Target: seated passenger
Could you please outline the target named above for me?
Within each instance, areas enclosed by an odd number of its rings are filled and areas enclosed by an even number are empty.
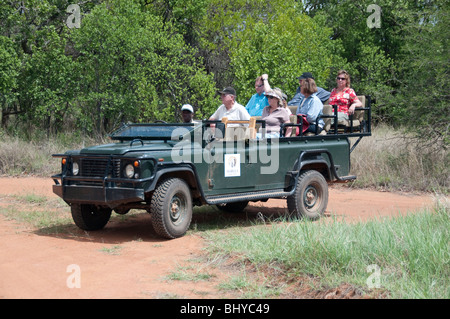
[[[304,80],[308,79],[312,79],[314,80],[312,73],[308,72],[304,72],[302,75],[297,78],[299,81],[299,86],[297,89],[296,93],[291,101],[288,102],[288,105],[297,105],[301,102],[304,97],[302,93],[301,92],[301,87]],[[328,100],[330,96],[330,92],[329,92],[324,89],[320,87],[317,87],[317,97],[322,101],[320,102],[324,103]]]
[[[315,81],[311,78],[307,78],[302,81],[301,92],[304,97],[298,107],[296,113],[298,115],[304,115],[309,125],[305,132],[316,132],[316,120],[319,115],[322,114],[323,106],[322,102],[317,96],[317,87]],[[319,127],[317,132],[320,133],[324,126],[324,122],[321,118],[318,123]]]
[[[261,119],[266,122],[266,132],[265,137],[275,138],[280,137],[280,133],[281,125],[285,123],[289,123],[289,111],[285,108],[281,98],[282,92],[279,90],[272,90],[265,93],[268,98],[269,104],[263,110]],[[292,128],[288,127],[286,132],[286,136],[290,135]],[[257,135],[257,138],[261,138],[262,136],[261,128]]]
[[[354,113],[356,107],[362,107],[362,103],[361,103],[356,95],[355,91],[350,87],[350,76],[347,71],[341,69],[338,73],[336,80],[337,84],[337,88],[333,89],[330,96],[329,105],[337,105],[338,109],[338,119],[349,120],[348,116]]]
[[[222,102],[223,103],[209,119],[210,120],[216,120],[220,121],[224,116],[229,120],[237,120],[248,121],[250,120],[250,116],[245,107],[236,102],[236,92],[233,87],[228,87],[223,90],[217,92],[220,94]]]
[[[255,81],[255,88],[256,92],[251,98],[248,102],[245,108],[251,116],[261,116],[262,114],[263,108],[268,105],[268,100],[266,96],[265,95],[265,86],[264,81],[267,81],[267,79],[263,77],[264,75],[263,76],[259,76]]]

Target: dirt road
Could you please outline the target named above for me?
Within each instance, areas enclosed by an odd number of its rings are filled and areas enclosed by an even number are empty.
[[[47,232],[30,227],[29,224],[7,219],[4,214],[0,214],[0,298],[209,298],[240,297],[226,294],[217,287],[233,275],[233,270],[224,271],[200,258],[204,253],[205,241],[197,232],[176,240],[163,240],[157,237],[150,225],[150,214],[140,214],[123,222],[117,221],[110,222],[103,231],[85,232],[71,225],[64,226],[61,231],[53,231]],[[332,186],[330,190],[330,197],[326,216],[336,216],[351,220],[355,220],[413,212],[433,205],[433,197],[428,195],[412,195],[362,190],[350,190],[346,188]],[[16,205],[25,205],[17,201],[18,196],[23,196],[27,194],[56,198],[51,189],[53,183],[51,179],[29,177],[25,178],[5,178],[0,178],[0,211],[10,209]],[[248,209],[248,216],[256,218],[259,212],[265,213],[286,208],[286,200],[270,200],[265,203],[254,203]],[[173,280],[183,276],[187,276],[188,280]]]

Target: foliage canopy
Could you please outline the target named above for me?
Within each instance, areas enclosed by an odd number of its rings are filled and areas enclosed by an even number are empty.
[[[400,125],[406,123],[421,137],[448,147],[449,139],[448,75],[449,5],[447,0],[427,0],[411,1],[378,0],[375,8],[372,0],[355,1],[345,0],[252,0],[98,0],[79,2],[80,28],[69,28],[68,21],[74,18],[73,11],[67,11],[71,0],[0,1],[0,103],[2,128],[19,133],[29,132],[32,127],[50,134],[69,130],[91,135],[102,134],[127,121],[180,121],[180,106],[187,102],[194,106],[197,118],[207,118],[220,104],[215,91],[231,84],[237,89],[239,102],[244,105],[253,93],[254,78],[266,72],[272,85],[280,87],[291,97],[298,86],[296,78],[302,72],[311,71],[320,86],[330,90],[335,86],[336,71],[343,68],[351,72],[353,88],[359,93],[374,97],[373,114],[376,120]],[[369,24],[374,17],[381,23],[376,26]]]

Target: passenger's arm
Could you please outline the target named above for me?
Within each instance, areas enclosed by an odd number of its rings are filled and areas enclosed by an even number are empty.
[[[264,91],[267,92],[271,90],[271,87],[268,80],[268,76],[267,74],[263,74],[261,77],[261,79],[264,85]]]
[[[357,107],[362,107],[362,102],[358,99],[354,101],[349,108],[348,113],[349,115],[354,114],[356,106]]]
[[[288,126],[286,129],[285,137],[290,137],[292,133],[292,126]]]

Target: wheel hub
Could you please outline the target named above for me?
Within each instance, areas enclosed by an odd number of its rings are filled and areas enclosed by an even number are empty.
[[[304,202],[306,207],[308,208],[312,208],[316,204],[318,197],[317,191],[316,188],[310,185],[305,189],[304,196]]]
[[[170,217],[173,223],[176,223],[174,224],[181,222],[184,208],[184,206],[182,201],[178,196],[174,196],[171,201],[170,206]]]

